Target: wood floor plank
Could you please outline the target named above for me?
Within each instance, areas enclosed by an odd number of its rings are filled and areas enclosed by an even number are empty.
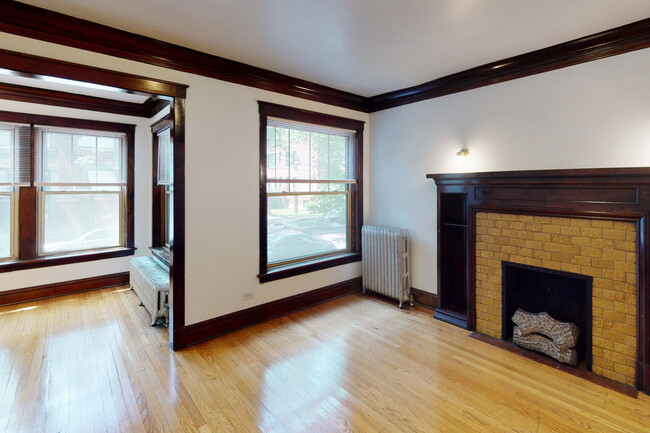
[[[148,326],[149,316],[125,286],[0,308],[0,390],[0,432],[196,432],[200,433],[245,432],[359,432],[364,433],[423,432],[650,432],[650,398],[642,393],[636,400],[477,340],[466,331],[433,319],[428,309],[400,310],[393,304],[374,297],[354,294],[229,334],[176,353],[169,351],[167,329]]]

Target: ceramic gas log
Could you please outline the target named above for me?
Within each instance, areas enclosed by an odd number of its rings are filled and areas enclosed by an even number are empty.
[[[513,330],[513,342],[522,347],[542,353],[564,363],[574,366],[578,364],[578,356],[575,348],[578,340],[579,330],[576,324],[557,321],[546,312],[542,312],[537,314],[527,312],[521,309],[517,309],[511,320],[517,325]]]

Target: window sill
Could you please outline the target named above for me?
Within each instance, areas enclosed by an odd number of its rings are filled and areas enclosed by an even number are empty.
[[[267,271],[258,275],[260,283],[268,282],[291,277],[333,267],[362,260],[361,259],[361,253],[357,252],[351,252],[329,257],[316,259],[308,261],[267,269]]]
[[[161,262],[169,269],[170,267],[170,251],[168,248],[164,247],[150,247],[150,250],[155,258]]]
[[[0,273],[29,269],[77,263],[133,255],[136,248],[120,247],[98,251],[84,252],[77,252],[66,254],[44,256],[25,260],[9,260],[0,262]]]

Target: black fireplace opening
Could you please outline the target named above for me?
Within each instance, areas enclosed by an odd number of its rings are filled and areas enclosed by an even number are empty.
[[[559,321],[571,322],[577,325],[580,331],[577,346],[579,365],[584,362],[585,368],[591,372],[592,322],[592,277],[585,275],[502,261],[502,339],[506,341],[512,340],[514,324],[511,319],[518,307],[532,313],[546,312]]]

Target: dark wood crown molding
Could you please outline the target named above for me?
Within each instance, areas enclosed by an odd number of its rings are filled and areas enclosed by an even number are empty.
[[[70,108],[103,112],[140,117],[150,118],[153,107],[148,105],[121,101],[53,90],[31,87],[10,84],[0,83],[0,99],[4,99],[32,103],[50,105]]]
[[[370,98],[369,111],[373,112],[486,86],[558,69],[650,47],[650,18],[640,21],[542,49],[476,67],[415,86],[390,92]]]
[[[373,112],[512,80],[650,47],[650,18],[542,49],[486,64],[411,87],[389,92],[369,98],[187,48],[15,1],[0,1],[0,31],[123,58],[298,97],[364,112]],[[151,93],[172,96],[165,92],[152,90]],[[0,54],[0,65],[4,61]],[[118,87],[131,88],[123,85]]]
[[[367,98],[311,82],[176,45],[37,7],[13,1],[0,2],[0,31],[132,60],[263,89],[364,112],[367,112]],[[156,94],[164,94],[160,92],[150,92]]]
[[[29,75],[42,75],[98,84],[124,89],[148,95],[157,95],[181,98],[186,98],[187,85],[114,71],[79,64],[0,49],[0,67]],[[0,17],[7,4],[0,1]],[[0,31],[4,31],[5,16],[0,21]]]
[[[152,118],[161,111],[165,108],[171,105],[171,101],[170,100],[154,97],[150,97],[144,104],[144,109],[147,113],[147,118]]]

